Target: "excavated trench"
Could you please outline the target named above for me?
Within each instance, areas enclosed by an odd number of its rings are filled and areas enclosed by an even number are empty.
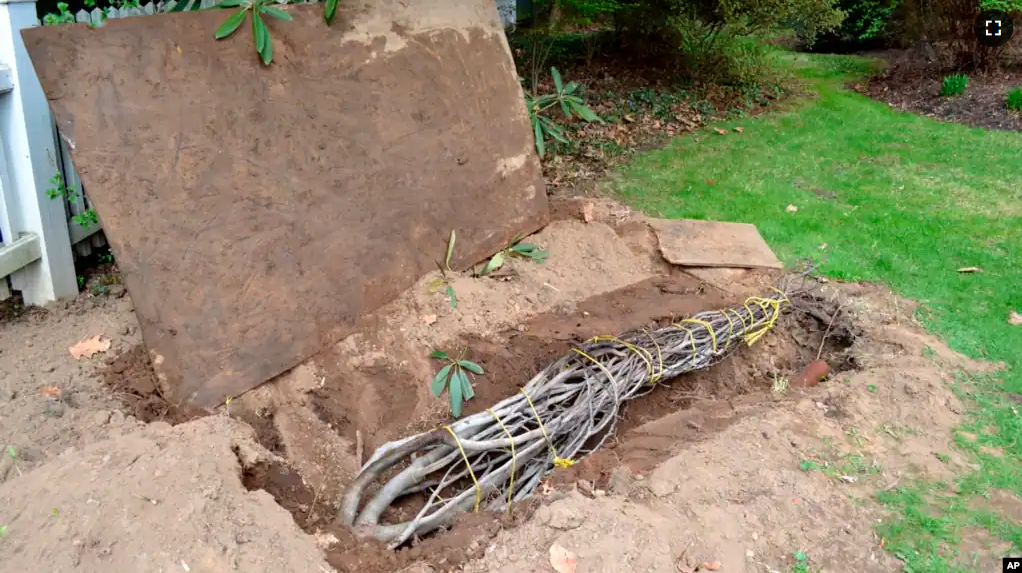
[[[770,334],[753,347],[744,348],[709,370],[683,375],[626,405],[614,437],[603,448],[567,470],[555,472],[546,483],[553,489],[582,485],[584,491],[613,488],[613,477],[624,468],[633,475],[647,472],[688,445],[705,439],[733,424],[753,408],[769,408],[778,397],[772,388],[777,380],[792,377],[819,357],[829,362],[832,378],[857,367],[851,347],[856,337],[855,326],[833,305],[809,299],[797,303],[802,310],[785,314]],[[582,301],[571,309],[537,315],[518,327],[493,336],[464,335],[459,346],[470,349],[470,358],[485,368],[485,379],[476,383],[476,398],[466,405],[466,415],[482,410],[512,394],[533,375],[582,340],[600,334],[619,333],[642,326],[664,325],[679,317],[740,302],[688,274],[679,271]],[[480,555],[492,534],[528,519],[538,500],[523,504],[510,515],[484,513],[462,515],[454,526],[393,552],[373,541],[356,539],[347,529],[334,525],[335,499],[310,486],[292,464],[268,463],[243,468],[242,480],[246,488],[267,490],[293,517],[301,528],[317,537],[329,561],[340,572],[391,573],[420,560],[444,571]],[[413,387],[426,382],[391,368],[365,367],[355,376],[333,373],[309,393],[308,406],[319,419],[349,444],[361,443],[365,459],[379,445],[407,434],[417,411]],[[181,423],[204,413],[170,406],[157,395],[145,351],[135,350],[116,358],[108,368],[106,377],[139,419]],[[277,427],[273,407],[253,411],[240,411],[237,415],[255,428],[259,440],[269,450],[294,463]],[[411,495],[383,515],[386,522],[408,519],[422,506],[422,496]],[[434,427],[444,419],[434,412],[416,421],[421,428]],[[376,403],[367,409],[365,398],[366,384],[385,391],[373,392]]]

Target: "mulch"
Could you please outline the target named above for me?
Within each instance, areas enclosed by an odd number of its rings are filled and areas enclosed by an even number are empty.
[[[969,83],[964,94],[943,98],[940,93],[942,79],[948,72],[941,70],[914,51],[887,51],[863,54],[887,60],[889,65],[884,72],[865,83],[851,86],[857,91],[874,99],[887,103],[896,109],[920,114],[935,119],[995,130],[1022,131],[1022,114],[1007,109],[1004,101],[1009,89],[1022,86],[1022,69],[1007,69],[969,73]]]

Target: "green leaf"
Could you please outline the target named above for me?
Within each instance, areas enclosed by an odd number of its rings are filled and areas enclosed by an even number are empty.
[[[448,359],[450,355],[444,351],[434,350],[429,355],[430,358],[441,359]]]
[[[17,454],[15,449],[13,445],[7,445],[7,451],[10,457],[15,459],[17,458]]]
[[[560,94],[563,90],[563,84],[562,79],[559,72],[555,67],[551,67],[551,73],[555,86],[555,90]]]
[[[484,373],[482,367],[476,363],[466,360],[460,360],[458,363],[460,366],[476,374],[481,375]]]
[[[324,19],[327,24],[331,24],[336,14],[338,6],[338,0],[326,0],[324,8]]]
[[[529,254],[537,249],[537,245],[530,243],[520,243],[513,246],[512,250],[521,254]]]
[[[570,117],[571,115],[571,110],[568,105],[568,102],[562,99],[559,103],[560,103],[560,106],[563,113],[566,117]]]
[[[173,6],[166,11],[169,13],[180,12],[185,11],[186,7],[188,6],[189,0],[180,0]],[[198,10],[200,7],[200,0],[195,0],[194,5],[189,9],[194,10]]]
[[[578,90],[579,86],[577,82],[572,81],[567,84],[562,92],[562,95],[569,95],[573,93]]]
[[[446,294],[449,298],[450,306],[454,310],[457,306],[457,301],[453,287],[454,286],[448,285],[446,288]]]
[[[440,290],[444,285],[444,280],[441,278],[435,278],[428,283],[428,289],[430,294],[434,294]]]
[[[448,388],[452,415],[456,418],[460,417],[462,411],[463,393],[464,388],[459,379],[460,369],[455,369],[452,382]]]
[[[431,382],[431,391],[435,397],[440,397],[446,385],[449,374],[454,365],[447,365],[439,370]]]
[[[219,40],[228,37],[238,29],[244,21],[247,15],[247,9],[242,8],[230,16],[218,27],[215,33],[215,38]]]
[[[450,261],[451,261],[456,241],[456,232],[452,228],[448,243],[445,260],[445,266],[450,270]]]
[[[588,106],[574,103],[569,103],[576,115],[580,118],[587,122],[597,122],[602,123],[603,121],[600,117],[591,110]]]
[[[292,16],[287,12],[279,8],[263,5],[262,4],[261,10],[262,12],[280,20],[289,21],[293,20]]]
[[[495,254],[486,264],[480,272],[478,276],[485,276],[498,269],[504,264],[504,252],[502,251]]]
[[[455,384],[460,384],[462,388],[463,398],[466,401],[474,398],[474,392],[472,388],[471,383],[466,373],[459,368],[455,370],[455,377],[452,383]]]
[[[244,0],[224,0],[220,2],[214,7],[222,9],[238,7],[242,5]]]
[[[535,143],[538,155],[543,158],[545,154],[545,144],[543,138],[543,131],[539,116],[533,117],[533,124],[535,140]]]
[[[542,263],[546,261],[549,254],[549,250],[545,249],[541,249],[530,253],[530,257],[534,262],[538,263]]]
[[[272,41],[267,27],[262,18],[258,12],[253,12],[253,21],[256,49],[264,65],[268,65],[272,60]]]

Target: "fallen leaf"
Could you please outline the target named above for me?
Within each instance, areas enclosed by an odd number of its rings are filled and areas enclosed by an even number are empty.
[[[706,185],[712,186],[716,184],[716,181],[713,179],[707,179],[704,181],[708,184]]]
[[[436,323],[438,319],[436,314],[428,314],[421,317],[422,322],[427,325],[432,325]]]
[[[594,220],[594,212],[595,206],[593,202],[588,202],[584,205],[582,214],[584,222],[589,223]]]
[[[962,267],[958,269],[957,268],[957,272],[962,273],[969,273],[982,272],[982,269],[978,267]]]
[[[795,213],[798,211],[798,207],[792,204],[789,204],[786,208],[785,210],[789,213]]]
[[[1011,311],[1009,315],[1008,324],[1016,326],[1022,325],[1022,314],[1016,311]]]
[[[555,543],[549,548],[551,566],[558,573],[574,573],[577,566],[577,556],[560,545]]]
[[[72,357],[77,360],[83,357],[90,358],[98,353],[105,352],[111,347],[111,341],[102,339],[102,335],[95,335],[75,344],[69,348]]]
[[[738,133],[742,133],[744,130],[744,128],[740,126],[736,126],[738,127],[734,127],[734,131]]]
[[[634,117],[629,114],[623,115],[623,119],[627,122],[631,123],[635,121]]]
[[[726,135],[727,133],[727,131],[723,129],[715,128],[714,127],[714,131],[721,135]]]
[[[720,570],[722,566],[721,562],[717,561],[711,562],[705,562],[701,564],[700,568],[711,571],[716,571]]]
[[[61,390],[55,387],[51,386],[47,386],[40,390],[40,394],[45,397],[59,399],[62,394]]]

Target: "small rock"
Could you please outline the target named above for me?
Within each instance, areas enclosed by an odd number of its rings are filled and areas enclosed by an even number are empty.
[[[16,391],[8,388],[0,388],[0,402],[7,402],[11,401],[15,399],[17,395]]]
[[[59,418],[63,416],[65,408],[63,404],[59,402],[55,401],[48,401],[44,409],[44,413],[47,415],[55,418]]]
[[[42,366],[41,371],[45,373],[50,373],[54,372],[56,368],[55,365],[51,364],[47,364],[47,365]]]
[[[133,312],[134,308],[133,304],[130,299],[123,299],[118,302],[116,307],[116,311],[123,313]]]
[[[126,336],[131,334],[132,330],[130,326],[128,325],[124,325],[119,331],[121,335],[125,335]]]
[[[109,418],[109,422],[114,425],[120,425],[124,423],[126,417],[124,413],[116,410],[111,413]]]
[[[580,513],[576,508],[564,503],[558,503],[541,508],[537,515],[540,522],[554,529],[565,530],[576,529],[582,525],[585,520],[585,516]]]
[[[912,396],[919,394],[919,390],[910,384],[905,383],[904,387],[904,391],[907,395]]]
[[[121,284],[115,284],[109,286],[108,291],[108,296],[119,298],[123,297],[126,293],[126,288]]]
[[[98,425],[103,426],[110,422],[111,413],[107,411],[102,410],[95,413],[94,418],[94,422]]]

